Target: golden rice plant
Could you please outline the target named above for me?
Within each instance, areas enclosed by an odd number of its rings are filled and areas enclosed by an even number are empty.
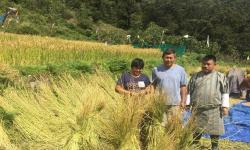
[[[113,149],[139,149],[140,147],[139,136],[139,123],[141,122],[143,114],[144,114],[147,109],[147,105],[149,105],[150,101],[150,97],[130,97],[126,98],[120,97],[118,95],[118,98],[113,100],[113,102],[108,105],[107,106],[107,111],[104,115],[105,118],[102,120],[101,129],[102,129],[100,133],[101,139],[105,141],[107,143],[113,146]]]
[[[186,69],[187,73],[191,76],[196,73],[200,71],[201,69],[200,65],[199,67],[195,66],[188,66],[184,69]]]
[[[13,68],[8,65],[4,64],[0,64],[0,76],[2,77],[6,77],[13,81],[17,80],[19,76],[19,74],[18,70],[13,69]]]
[[[76,80],[70,77],[63,77],[56,83],[52,79],[49,83],[40,81],[39,90],[35,93],[29,89],[17,90],[12,88],[8,89],[3,97],[1,97],[1,106],[5,108],[6,110],[17,113],[14,123],[18,134],[22,135],[25,140],[17,139],[12,140],[18,142],[14,144],[28,145],[34,147],[39,147],[50,148],[52,147],[60,149],[74,149],[84,147],[88,147],[91,149],[95,149],[99,147],[97,132],[98,128],[98,122],[103,105],[103,101],[109,99],[109,96],[98,87],[99,85],[90,83],[84,78]],[[93,97],[93,93],[97,93],[98,97]]]
[[[148,149],[157,150],[159,149],[168,150],[188,149],[191,147],[192,139],[192,134],[194,127],[193,120],[191,116],[190,118],[185,125],[183,123],[181,119],[180,121],[180,118],[176,116],[170,120],[168,122],[163,128],[162,123],[162,122],[164,110],[164,102],[162,96],[159,96],[155,98],[157,99],[154,104],[153,110],[153,121],[154,123],[150,126],[149,127],[150,133],[148,139],[149,137]],[[180,111],[181,117],[183,112]]]
[[[56,78],[49,78],[49,80],[39,81],[37,91],[27,88],[22,89],[8,88],[3,96],[0,97],[0,104],[5,110],[16,114],[13,127],[15,129],[14,137],[7,129],[7,134],[12,144],[23,149],[68,149],[72,150],[83,149],[122,149],[126,150],[135,149],[140,149],[141,145],[140,138],[140,132],[141,128],[139,126],[145,113],[152,112],[152,116],[153,124],[148,124],[147,127],[149,130],[148,139],[148,148],[155,149],[162,147],[174,149],[181,143],[185,145],[186,141],[181,141],[182,134],[183,130],[181,128],[170,134],[160,125],[162,113],[162,102],[150,94],[144,97],[139,96],[126,98],[114,92],[115,81],[111,77],[111,75],[99,71],[96,75],[86,75],[79,78],[75,79],[67,75]],[[173,147],[169,147],[168,143],[172,143]]]
[[[103,43],[83,41],[76,41],[66,40],[48,37],[22,35],[12,34],[0,32],[0,51],[1,49],[0,58],[0,63],[4,63],[14,65],[31,65],[39,64],[56,63],[74,61],[99,61],[113,57],[121,57],[121,56],[126,58],[143,57],[160,58],[160,51],[156,49],[136,49],[131,46],[127,45],[106,45]]]
[[[246,68],[246,73],[249,74],[250,74],[250,67]]]
[[[227,66],[223,66],[217,65],[216,68],[217,71],[222,72],[220,73],[228,74],[230,68]]]

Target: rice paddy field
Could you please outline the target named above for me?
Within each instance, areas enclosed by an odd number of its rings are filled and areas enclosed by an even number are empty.
[[[129,64],[132,59],[136,57],[144,58],[146,64],[145,69],[145,73],[149,75],[152,68],[161,63],[161,51],[154,49],[135,49],[128,45],[106,45],[101,43],[81,41],[71,41],[46,37],[20,35],[5,33],[0,33],[0,80],[1,84],[0,101],[0,149],[13,150],[88,150],[135,150],[142,149],[143,145],[140,139],[140,134],[144,133],[144,140],[149,150],[155,150],[210,149],[210,143],[208,139],[202,139],[200,147],[191,146],[193,129],[192,118],[184,127],[178,120],[168,124],[166,128],[162,127],[161,122],[163,114],[163,102],[160,96],[150,94],[145,96],[124,97],[116,93],[114,89],[117,77],[121,72],[129,68]],[[243,149],[250,149],[250,145],[246,143],[234,142],[221,140],[220,148],[226,150]],[[185,65],[189,73],[195,72],[200,65],[194,61],[186,65],[186,61],[179,61]],[[227,70],[228,66],[220,66],[220,70]],[[141,132],[145,130],[148,132]]]

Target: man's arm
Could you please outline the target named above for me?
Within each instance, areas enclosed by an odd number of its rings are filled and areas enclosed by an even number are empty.
[[[125,88],[121,85],[117,84],[115,88],[115,90],[117,93],[126,95],[130,95],[130,91],[123,89]]]
[[[157,85],[158,79],[156,73],[156,69],[155,67],[152,71],[152,79],[151,86],[155,91],[155,89]]]
[[[123,88],[123,86],[122,86],[118,84],[117,84],[115,88],[115,91],[120,94],[122,94],[128,96],[140,96],[148,94],[153,92],[152,86],[148,86],[146,89],[142,90],[139,92],[135,92],[129,91]]]
[[[186,105],[187,93],[187,74],[184,69],[181,73],[181,77],[180,84],[181,85],[180,88],[180,93],[181,99],[180,106],[183,110],[184,109]]]
[[[229,86],[228,79],[222,74],[218,74],[221,76],[218,76],[222,78],[220,78],[221,80],[221,88],[220,90],[222,91],[220,91],[222,95],[222,111],[223,115],[226,115],[224,116],[228,115],[228,111],[230,106],[229,99]]]
[[[126,83],[125,84],[126,73],[123,73],[119,79],[118,80],[115,87],[115,91],[120,94],[129,95],[130,95],[130,91],[126,90],[124,87],[124,86]]]
[[[187,94],[187,86],[185,85],[181,85],[180,90],[181,99],[180,106],[181,108],[185,108],[186,104]]]
[[[149,86],[148,85],[144,91],[145,91],[145,95],[146,94],[154,93],[155,89],[153,85],[151,83]]]
[[[230,104],[229,106],[229,94],[226,94],[226,93],[222,95],[222,111],[224,116],[227,116],[229,112],[228,112]]]

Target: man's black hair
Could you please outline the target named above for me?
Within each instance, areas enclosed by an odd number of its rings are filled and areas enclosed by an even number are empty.
[[[203,57],[202,60],[202,61],[206,61],[213,60],[215,64],[216,62],[216,57],[213,55],[207,55]]]
[[[131,64],[131,68],[135,67],[136,68],[143,69],[144,67],[144,61],[143,60],[139,58],[136,58],[132,60]]]
[[[173,48],[169,48],[165,50],[162,55],[162,57],[163,59],[165,55],[167,55],[174,54],[175,56],[175,50]]]

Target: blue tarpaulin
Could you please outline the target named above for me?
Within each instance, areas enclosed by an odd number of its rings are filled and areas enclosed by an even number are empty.
[[[2,14],[4,15],[0,15],[0,24],[3,24],[7,16],[7,14]]]
[[[234,141],[245,142],[250,142],[250,106],[248,106],[244,105],[244,101],[240,103],[235,105],[229,110],[229,116],[228,116],[224,118],[225,130],[225,134],[220,137],[223,138]]]
[[[6,16],[1,15],[0,18],[0,23],[2,23],[4,21],[5,17]]]
[[[225,134],[223,135],[219,137],[223,139],[228,139],[228,140],[241,142],[250,143],[250,106],[247,106],[243,104],[247,101],[243,101],[240,103],[236,104],[231,107],[229,111],[229,115],[226,117],[224,117],[224,120]],[[183,113],[184,123],[186,123],[191,114],[191,112],[189,111]],[[209,137],[208,135],[204,135],[204,137]]]

